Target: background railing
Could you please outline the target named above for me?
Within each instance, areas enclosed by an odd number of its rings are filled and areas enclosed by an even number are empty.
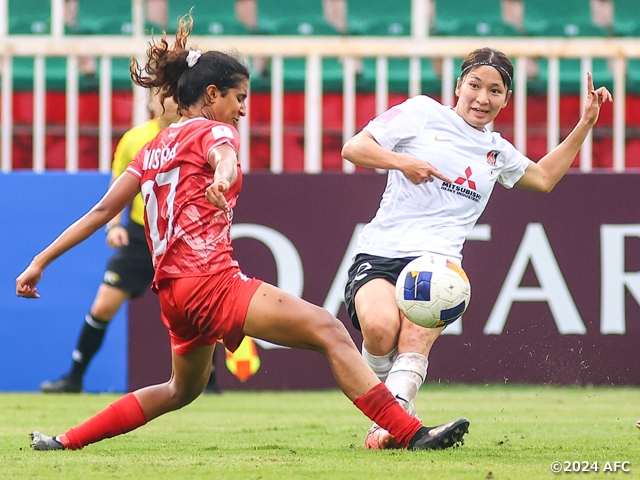
[[[286,146],[284,141],[286,96],[284,66],[286,59],[305,58],[303,95],[304,99],[304,117],[302,131],[304,146],[303,172],[317,173],[323,170],[323,59],[338,59],[341,70],[341,85],[338,89],[342,102],[341,120],[341,141],[350,138],[366,122],[356,119],[360,90],[358,82],[363,59],[375,59],[375,78],[372,95],[375,99],[375,115],[380,113],[390,106],[389,59],[408,59],[406,96],[422,94],[421,59],[427,59],[438,65],[437,91],[431,92],[446,104],[453,104],[455,83],[461,59],[477,47],[488,46],[500,49],[513,60],[516,72],[514,77],[513,120],[507,125],[498,117],[499,124],[494,127],[525,153],[530,150],[527,141],[529,129],[528,106],[532,60],[546,60],[548,66],[536,101],[546,101],[545,137],[547,150],[555,147],[565,133],[561,126],[575,123],[578,117],[562,122],[560,105],[562,94],[560,67],[562,59],[578,59],[580,63],[580,100],[583,105],[586,94],[586,72],[592,70],[594,60],[607,59],[614,99],[611,123],[603,134],[611,137],[611,170],[617,172],[627,171],[626,142],[629,131],[627,123],[627,61],[640,58],[640,42],[635,38],[448,37],[428,36],[426,29],[426,0],[414,0],[412,35],[403,37],[245,35],[241,36],[191,36],[191,45],[201,49],[237,50],[254,65],[254,76],[262,80],[261,91],[269,96],[270,119],[258,128],[251,122],[252,110],[250,105],[247,118],[242,120],[239,128],[243,146],[240,160],[245,171],[251,170],[251,142],[255,135],[268,136],[269,150],[268,169],[277,174],[285,169]],[[14,101],[13,58],[33,58],[32,119],[30,129],[33,157],[31,168],[38,173],[46,170],[45,139],[50,129],[46,120],[48,58],[66,58],[65,73],[64,164],[66,172],[76,172],[80,167],[78,142],[82,132],[79,71],[82,58],[96,58],[98,109],[98,168],[102,173],[110,170],[114,140],[121,132],[114,132],[112,121],[114,92],[112,60],[134,56],[143,62],[149,37],[143,35],[143,1],[132,1],[133,34],[129,35],[65,35],[62,15],[63,1],[52,1],[50,35],[7,35],[7,0],[0,0],[0,40],[2,71],[0,167],[3,172],[13,171]],[[132,87],[131,124],[139,124],[148,118],[147,95],[142,89]],[[580,152],[578,169],[583,172],[592,171],[594,164],[591,134]],[[343,161],[342,170],[348,173],[354,170],[353,164]],[[594,80],[598,86],[603,81],[596,75]]]

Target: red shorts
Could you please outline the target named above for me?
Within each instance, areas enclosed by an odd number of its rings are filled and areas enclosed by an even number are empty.
[[[262,281],[245,276],[238,267],[231,267],[225,271],[205,276],[166,279],[161,282],[158,294],[160,301],[162,321],[169,330],[173,352],[178,355],[186,355],[198,346],[211,345],[220,339],[229,351],[236,351],[244,337],[243,330],[246,315],[250,301]]]

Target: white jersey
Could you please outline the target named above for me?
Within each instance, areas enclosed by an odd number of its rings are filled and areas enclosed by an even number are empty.
[[[390,170],[381,203],[373,220],[365,226],[359,237],[355,254],[363,253],[390,258],[419,256],[429,252],[445,255],[460,260],[464,241],[484,210],[496,181],[511,189],[525,173],[530,161],[498,133],[474,129],[450,107],[444,106],[430,97],[421,95],[407,100],[371,121],[365,128],[383,148],[427,161],[454,183],[449,184],[437,179],[416,186],[398,170]]]

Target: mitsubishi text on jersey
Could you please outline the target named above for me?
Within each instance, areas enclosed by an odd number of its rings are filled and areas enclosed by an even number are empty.
[[[165,129],[139,152],[126,170],[140,179],[141,191],[145,204],[145,228],[155,270],[153,286],[157,292],[158,282],[166,278],[199,276],[217,272],[238,264],[231,257],[232,250],[230,235],[232,213],[228,214],[209,203],[205,197],[205,190],[213,182],[214,172],[207,160],[209,152],[217,146],[228,144],[238,151],[239,139],[237,131],[230,125],[199,117],[171,125]],[[242,175],[238,165],[238,178],[224,195],[233,210],[242,185]]]
[[[449,184],[437,179],[416,186],[398,170],[388,171],[387,183],[379,208],[373,220],[364,227],[360,235],[355,254],[362,253],[391,258],[418,256],[431,252],[460,259],[464,241],[484,210],[496,181],[511,189],[524,174],[530,160],[496,132],[476,130],[465,122],[451,107],[445,106],[426,96],[416,96],[389,110],[370,122],[365,128],[383,148],[426,161],[454,182]]]

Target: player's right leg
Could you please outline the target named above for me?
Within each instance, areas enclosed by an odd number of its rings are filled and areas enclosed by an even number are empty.
[[[192,402],[203,390],[209,377],[212,354],[215,345],[194,347],[190,352],[184,355],[172,354],[172,375],[168,382],[143,388],[126,395],[86,421],[61,435],[50,437],[39,432],[31,432],[32,448],[36,450],[51,450],[68,449],[75,450],[107,438],[126,433],[143,425],[162,414],[181,408]]]
[[[435,432],[433,436],[429,434],[429,429],[421,425],[420,421],[407,414],[386,387],[379,380],[363,359],[343,324],[325,310],[265,283],[258,288],[252,298],[245,318],[244,333],[253,337],[260,338],[277,344],[317,351],[326,356],[336,379],[343,392],[367,416],[391,432],[400,445],[415,449],[430,448],[442,444],[442,440],[453,445],[461,440],[466,431],[463,422]]]

